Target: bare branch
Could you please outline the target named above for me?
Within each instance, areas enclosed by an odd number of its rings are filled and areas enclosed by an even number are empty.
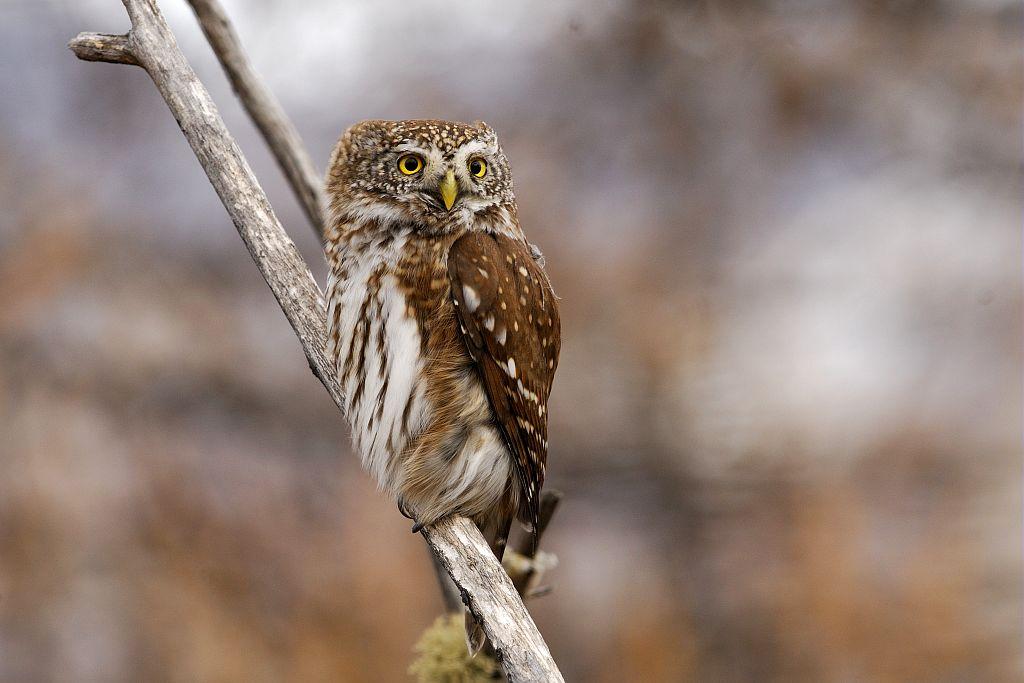
[[[281,226],[256,178],[227,129],[208,93],[181,53],[174,37],[153,0],[123,0],[133,25],[126,41],[137,62],[145,68],[168,105],[253,258],[299,338],[311,368],[340,407],[343,395],[335,379],[335,371],[325,352],[326,330],[323,298],[315,281],[292,241]]]
[[[541,580],[541,568],[534,560],[537,555],[543,535],[560,503],[563,494],[556,490],[548,490],[543,493],[541,497],[537,532],[535,544],[530,534],[522,536],[514,551],[523,561],[516,561],[514,557],[509,559],[505,566],[518,592],[524,599],[528,597],[539,597],[550,592],[550,588],[542,592],[532,590],[537,581]]]
[[[311,368],[338,406],[342,406],[342,392],[332,365],[325,352],[327,334],[323,297],[307,266],[276,217],[261,187],[223,122],[208,93],[180,51],[154,0],[123,0],[133,27],[126,40],[110,40],[115,37],[84,34],[69,43],[76,55],[121,63],[136,63],[145,68],[170,109],[302,345]],[[472,521],[457,516],[422,530],[427,542],[457,585],[462,596],[495,647],[510,681],[562,681],[561,677],[540,634],[509,579]],[[91,41],[100,47],[88,47]],[[128,53],[137,61],[127,60]]]
[[[68,42],[68,46],[78,58],[87,61],[106,62],[133,65],[140,65],[130,48],[127,35],[117,35],[83,32]]]
[[[323,181],[306,150],[296,129],[275,97],[252,66],[231,23],[218,0],[188,0],[202,29],[242,104],[265,139],[318,236],[322,237],[324,230],[324,212],[326,205],[323,190]]]
[[[427,549],[436,577],[446,611],[461,614],[463,610],[463,604],[459,588],[455,585],[441,561],[429,542],[427,542]]]
[[[423,533],[432,547],[437,551],[438,558],[455,582],[463,591],[463,601],[483,627],[488,639],[498,655],[500,662],[510,681],[563,681],[562,677],[545,643],[506,572],[494,558],[493,554],[476,527],[470,520],[462,517],[449,517],[423,529]],[[479,585],[487,589],[478,591],[466,591],[466,585]]]

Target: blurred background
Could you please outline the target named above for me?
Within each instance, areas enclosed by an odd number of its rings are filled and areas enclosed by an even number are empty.
[[[1021,678],[1021,131],[1023,7],[1007,0],[763,0],[746,2],[528,1],[516,3],[229,0],[224,3],[256,65],[292,116],[320,166],[343,128],[364,117],[484,119],[497,128],[514,168],[523,224],[543,250],[562,302],[564,346],[553,397],[549,484],[567,494],[543,545],[559,557],[551,594],[530,607],[568,681],[1007,681]],[[76,61],[64,45],[78,31],[124,32],[129,22],[117,0],[1,0],[0,5],[0,630],[0,681],[403,681],[416,638],[443,608],[423,543],[359,468],[343,420],[308,369],[300,348],[160,97],[142,69]],[[321,284],[325,271],[317,240],[228,86],[184,1],[159,3]]]

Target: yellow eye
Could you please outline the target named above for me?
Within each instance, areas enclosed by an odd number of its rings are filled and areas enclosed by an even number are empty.
[[[404,154],[398,160],[397,164],[399,171],[405,175],[413,175],[421,171],[423,167],[423,158],[416,154]]]
[[[476,157],[469,161],[469,170],[472,175],[478,178],[481,178],[485,176],[487,172],[487,166],[485,161],[482,158]]]

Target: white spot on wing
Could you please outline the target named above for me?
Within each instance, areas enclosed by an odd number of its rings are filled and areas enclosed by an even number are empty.
[[[474,312],[479,307],[480,299],[478,294],[475,289],[474,289],[468,285],[463,285],[463,295],[468,309],[470,313]]]
[[[516,378],[517,374],[515,360],[509,356],[507,363],[506,373],[512,378]]]

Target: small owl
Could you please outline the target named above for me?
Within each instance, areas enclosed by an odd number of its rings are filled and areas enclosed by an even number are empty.
[[[336,146],[328,169],[329,223],[324,245],[330,268],[328,287],[329,347],[342,386],[354,444],[366,469],[419,528],[454,512],[475,520],[500,560],[513,518],[535,529],[547,451],[547,402],[559,356],[560,324],[556,300],[548,278],[519,225],[509,166],[493,130],[482,122],[467,124],[434,120],[370,121],[351,126]]]

